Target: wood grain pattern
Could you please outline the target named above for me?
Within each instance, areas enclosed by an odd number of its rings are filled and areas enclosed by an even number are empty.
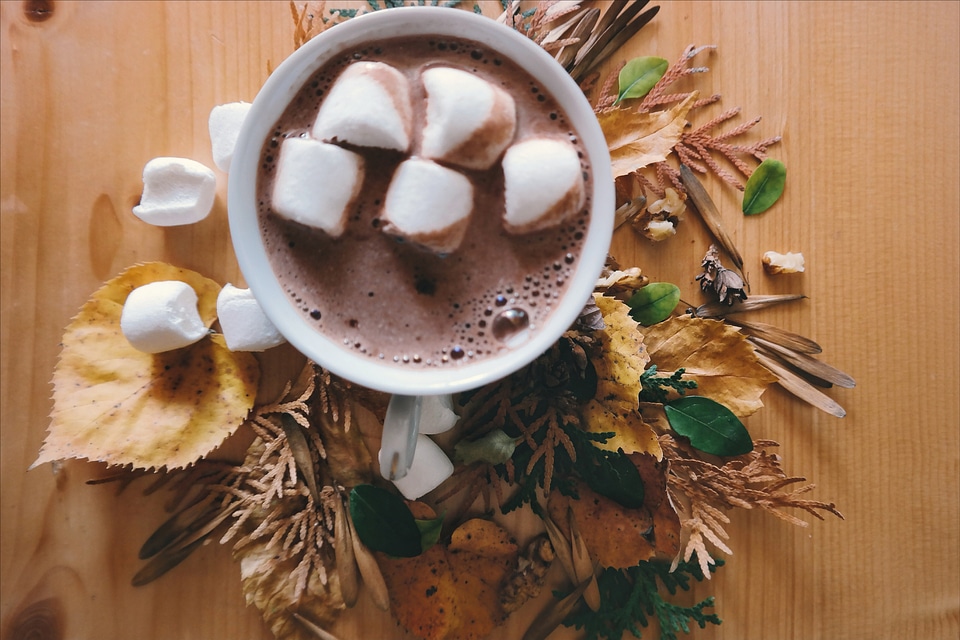
[[[835,501],[846,517],[798,528],[761,513],[736,513],[730,529],[733,554],[709,586],[698,586],[688,600],[714,594],[723,625],[692,634],[703,639],[956,638],[960,631],[960,305],[958,247],[960,240],[960,4],[945,2],[838,2],[804,3],[663,1],[660,13],[618,57],[653,54],[675,59],[688,43],[718,45],[699,59],[712,69],[695,82],[703,93],[722,93],[719,109],[742,105],[738,123],[762,114],[757,136],[784,135],[772,154],[789,168],[787,192],[778,207],[750,220],[739,214],[739,194],[711,179],[706,183],[746,261],[754,293],[805,293],[807,300],[754,317],[815,338],[824,348],[824,359],[856,377],[857,389],[829,391],[849,412],[842,421],[826,416],[774,388],[764,398],[767,406],[747,423],[755,436],[779,440],[787,471],[817,482],[814,498]],[[139,545],[164,518],[160,501],[84,483],[96,470],[79,461],[27,471],[43,440],[51,407],[49,383],[64,325],[101,282],[138,260],[166,260],[226,282],[241,282],[226,227],[224,175],[213,214],[203,223],[180,229],[155,229],[132,217],[146,160],[163,155],[187,156],[212,166],[206,118],[215,104],[252,99],[269,70],[293,50],[292,25],[287,2],[1,2],[0,7],[0,137],[0,222],[2,334],[2,505],[0,509],[0,636],[112,640],[270,638],[256,611],[245,606],[230,550],[211,544],[166,577],[144,588],[129,587]],[[674,240],[653,246],[626,228],[617,233],[612,251],[622,263],[640,265],[651,278],[678,283],[688,301],[700,301],[693,277],[709,241],[697,218],[689,215]],[[403,638],[392,622],[362,596],[359,607],[334,630],[343,638]],[[765,250],[803,251],[809,267],[803,275],[771,279],[761,272],[760,257]],[[30,21],[23,9],[41,4],[53,8],[46,21]],[[525,620],[517,618],[503,637],[519,637]]]

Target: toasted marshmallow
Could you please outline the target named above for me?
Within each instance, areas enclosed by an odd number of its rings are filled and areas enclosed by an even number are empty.
[[[208,331],[198,312],[198,297],[193,288],[183,281],[157,281],[135,288],[128,296],[122,309],[120,323],[121,331],[133,347],[140,351],[153,354],[180,348],[193,344],[206,335]]]
[[[467,71],[446,67],[432,67],[422,72],[422,81],[427,94],[426,123],[424,127],[421,152],[423,156],[471,169],[487,170],[494,164],[513,139],[516,127],[516,110],[514,100],[506,91]]]
[[[216,188],[216,177],[212,170],[200,163],[190,159],[171,157],[160,157],[150,160],[145,166],[143,172],[144,188],[139,205],[133,207],[133,213],[143,221],[156,226],[176,226],[190,224],[203,220],[210,212],[214,203]]]
[[[430,492],[452,475],[454,467],[451,461],[437,444],[425,435],[419,434],[411,466],[408,473],[402,478],[392,482],[408,500],[415,500]]]
[[[307,138],[287,138],[281,146],[272,196],[272,209],[280,216],[308,226],[320,229],[334,237],[341,235],[345,227],[350,207],[360,190],[363,180],[364,163],[361,156],[338,146]]]
[[[208,127],[211,141],[214,164],[225,173],[229,173],[230,166],[235,145],[242,125],[251,106],[248,102],[234,102],[216,106],[212,109],[208,119]]]
[[[359,146],[392,149],[405,152],[409,149],[412,130],[412,111],[409,82],[401,72],[383,62],[356,62],[348,67],[337,79],[320,108],[311,133],[315,138],[331,142],[341,142]]]
[[[238,288],[228,283],[220,291],[217,301],[217,314],[228,349],[232,351],[262,351],[280,345],[286,341],[269,319],[250,290]]]
[[[546,138],[534,138],[513,145],[507,151],[502,162],[505,184],[505,205],[504,226],[509,233],[526,233],[543,229],[558,224],[582,208],[585,201],[585,194],[580,160],[576,148],[565,140]]]
[[[453,410],[453,400],[451,394],[435,396],[424,396],[421,405],[419,432],[426,435],[432,435],[444,433],[454,427],[460,417]]]
[[[408,240],[441,254],[451,253],[458,248],[464,237],[473,207],[473,186],[467,177],[456,171],[422,158],[412,158],[401,163],[395,172],[387,191],[382,219],[384,223],[383,230],[391,235]]]

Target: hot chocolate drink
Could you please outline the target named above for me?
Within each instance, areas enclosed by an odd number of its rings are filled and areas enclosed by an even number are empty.
[[[340,54],[309,78],[272,130],[263,147],[257,187],[259,223],[271,264],[290,300],[316,329],[345,349],[402,367],[457,367],[488,358],[522,344],[542,326],[564,294],[576,265],[589,221],[593,183],[591,170],[578,136],[552,96],[519,66],[478,44],[465,39],[419,37],[381,41]],[[467,71],[510,93],[516,106],[515,143],[538,137],[568,141],[579,151],[581,185],[586,199],[572,215],[542,230],[516,232],[504,229],[505,177],[500,161],[486,169],[469,168],[437,160],[466,176],[472,185],[473,208],[456,250],[440,254],[385,232],[384,206],[391,180],[403,161],[420,156],[427,102],[421,72],[438,64]],[[366,147],[337,139],[332,142],[361,156],[363,181],[350,203],[342,231],[334,235],[276,214],[272,197],[281,147],[289,138],[310,137],[319,110],[339,76],[352,64],[382,61],[405,75],[409,82],[413,124],[407,150]]]

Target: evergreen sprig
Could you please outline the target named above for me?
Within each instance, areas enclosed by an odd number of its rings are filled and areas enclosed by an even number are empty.
[[[672,573],[669,564],[658,561],[647,561],[626,569],[604,568],[597,578],[601,595],[600,608],[595,612],[585,607],[567,617],[563,625],[586,630],[585,640],[619,640],[629,631],[635,638],[642,638],[641,627],[648,627],[651,616],[659,621],[662,640],[676,640],[678,631],[689,633],[691,620],[703,629],[708,623],[719,625],[722,620],[714,613],[705,613],[704,609],[713,607],[714,597],[709,597],[689,607],[680,606],[664,600],[658,582],[672,595],[679,589],[689,590],[691,577],[700,582],[704,577],[697,563],[680,562]],[[718,558],[711,572],[724,563]]]
[[[669,376],[658,376],[656,364],[652,364],[641,375],[640,380],[641,384],[640,401],[663,404],[667,402],[670,391],[674,391],[683,396],[687,390],[697,388],[697,383],[693,380],[683,380],[682,377],[685,372],[685,368],[680,368]]]

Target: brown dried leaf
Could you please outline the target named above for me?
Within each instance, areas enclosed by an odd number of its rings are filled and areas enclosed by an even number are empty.
[[[635,320],[629,314],[629,307],[619,300],[595,294],[595,302],[602,312],[606,328],[599,333],[600,357],[592,360],[598,378],[596,394],[583,409],[584,424],[587,430],[594,433],[615,432],[615,436],[596,446],[612,451],[623,449],[624,453],[647,452],[660,457],[660,451],[656,433],[644,422],[638,411],[641,386],[640,377],[650,359],[644,345],[644,339]]]
[[[146,354],[132,347],[120,330],[120,317],[127,295],[136,287],[160,280],[179,280],[190,284],[198,294],[198,310],[207,327],[216,320],[216,300],[221,286],[195,272],[158,262],[135,265],[102,286],[83,306],[64,332],[62,351],[53,375],[54,405],[48,435],[35,465],[64,458],[82,458],[141,469],[186,467],[215,448],[240,426],[255,401],[260,367],[252,354],[227,350],[221,336],[205,338],[191,346],[159,354]]]
[[[448,544],[436,544],[419,556],[411,558],[394,558],[378,553],[377,557],[389,589],[392,609],[401,626],[418,637],[427,640],[458,638],[462,640],[477,640],[490,634],[507,617],[499,598],[502,586],[517,565],[518,548],[507,532],[495,523],[482,519],[470,519],[455,530]]]
[[[679,141],[687,122],[687,115],[698,94],[694,92],[680,103],[669,109],[652,113],[640,113],[635,110],[622,108],[600,111],[597,116],[609,147],[614,178],[628,174],[654,163],[664,161]]]
[[[749,416],[763,406],[760,398],[767,386],[777,381],[777,377],[759,362],[752,346],[739,331],[719,321],[683,316],[677,316],[645,329],[645,341],[652,362],[657,365],[658,373],[668,376],[680,368],[686,369],[684,377],[697,382],[696,394],[708,397],[724,405],[739,417]]]

